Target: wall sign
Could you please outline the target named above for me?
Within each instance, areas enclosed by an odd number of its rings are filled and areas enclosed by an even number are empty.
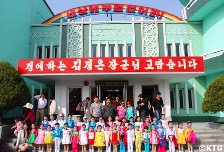
[[[58,14],[51,18],[43,22],[42,24],[56,23],[60,23],[60,20],[63,20],[63,22],[67,22],[69,18],[70,19],[75,19],[91,15],[102,14],[121,14],[132,15],[141,16],[150,19],[154,19],[156,16],[158,20],[162,19],[164,17],[170,19],[168,20],[177,21],[181,21],[181,19],[180,18],[176,16],[171,14],[164,11],[153,8],[142,6],[127,4],[92,4],[94,5],[80,6],[82,7],[73,8],[71,9]]]
[[[39,75],[56,74],[73,74],[98,73],[151,73],[174,73],[179,72],[184,73],[193,72],[191,73],[200,72],[204,72],[204,64],[203,57],[113,57],[107,58],[59,58],[53,59],[55,58],[49,59],[32,59],[18,60],[18,71],[23,75],[36,75],[41,74]]]

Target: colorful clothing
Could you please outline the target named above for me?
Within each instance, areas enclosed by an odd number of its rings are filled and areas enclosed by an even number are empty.
[[[77,126],[78,130],[79,131],[80,131],[83,123],[81,121],[77,121],[76,123],[75,121],[75,126]]]
[[[92,126],[95,131],[96,128],[96,122],[89,122],[89,126]]]
[[[52,131],[56,129],[55,128],[56,120],[52,120],[54,121],[49,121],[49,125],[51,125],[51,129]]]
[[[118,106],[116,110],[117,110],[117,114],[119,118],[119,120],[121,120],[125,117],[126,111],[126,107],[120,106]]]
[[[119,133],[120,143],[120,152],[125,152],[125,146],[127,146],[127,137],[126,130],[124,129],[120,129]]]
[[[127,119],[129,120],[132,116],[134,119],[135,115],[135,112],[134,107],[130,106],[132,107],[128,107],[126,110]]]
[[[60,146],[62,135],[62,130],[60,129],[54,129],[56,130],[52,131],[52,135],[55,145],[55,152],[60,152]]]
[[[160,119],[160,121],[162,125],[165,130],[168,128],[168,120],[164,120]]]
[[[165,133],[165,129],[163,128],[158,128],[157,132],[158,131],[159,140],[158,147],[158,152],[166,152],[166,146]]]
[[[113,124],[112,120],[110,123],[108,120],[107,124],[110,126],[110,130],[112,130]]]
[[[68,128],[71,130],[73,130],[74,126],[74,120],[70,119],[69,119],[65,122],[68,124]]]
[[[127,130],[126,132],[128,141],[127,139],[127,151],[129,152],[133,152],[133,143],[135,140],[135,136],[133,128],[132,130]]]
[[[130,122],[131,125],[132,123],[132,129],[136,130],[135,129],[135,122]]]
[[[111,136],[111,131],[104,131],[105,138],[106,148],[106,152],[111,152],[111,138],[110,140]]]
[[[158,121],[154,122],[154,121],[150,124],[153,125],[154,125],[157,130],[158,128],[158,124],[159,122]]]
[[[67,129],[63,129],[62,132],[62,144],[71,144],[71,130]]]
[[[135,143],[136,147],[136,152],[141,152],[141,148],[142,136],[142,132],[140,131],[135,131],[135,135],[136,139]]]
[[[16,130],[14,132],[14,133],[16,136],[17,137],[18,136],[18,132],[23,129],[23,123],[20,121],[19,121],[11,128]]]
[[[28,140],[28,144],[33,144],[35,142],[37,135],[37,129],[32,129],[30,132],[29,139]]]
[[[177,144],[186,144],[185,138],[184,135],[184,129],[178,128],[176,132],[177,134]]]
[[[151,130],[150,133],[150,143],[152,144],[156,144],[156,146],[159,142],[159,140],[157,136],[158,136],[158,131],[156,130]]]
[[[78,152],[79,151],[78,147],[79,149],[78,145],[79,141],[79,135],[78,130],[77,132],[73,132],[72,135],[72,139],[71,137],[72,143],[72,152]]]
[[[112,144],[118,144],[119,142],[119,135],[118,131],[114,131],[113,133],[112,131],[112,135],[111,139],[112,141],[111,140]]]
[[[185,138],[187,142],[189,142],[193,143],[197,141],[197,138],[195,134],[193,129],[191,129],[187,128],[186,130],[185,128]]]
[[[169,142],[169,151],[171,152],[175,152],[175,149],[177,145],[176,140],[176,132],[174,128],[167,128],[166,133],[166,138]]]
[[[40,129],[38,131],[38,135],[35,141],[35,144],[44,144],[45,131]]]
[[[87,131],[83,130],[85,131],[81,130],[79,132],[79,144],[82,145],[87,145],[88,144],[87,135]]]
[[[144,131],[144,128],[147,126],[149,128],[151,124],[150,122],[147,122],[143,123],[143,128],[142,126],[143,130],[141,131]]]
[[[103,122],[97,122],[96,125],[96,129],[99,125],[102,126],[102,132],[105,128],[105,123]]]
[[[135,122],[135,129],[137,125],[138,126],[140,127],[140,131],[144,130],[143,127],[143,122]]]
[[[82,125],[85,124],[86,126],[85,130],[88,131],[89,127],[89,122],[83,122]]]
[[[88,132],[87,135],[88,141],[88,145],[94,145],[95,133],[93,132]]]
[[[146,152],[150,152],[150,144],[149,133],[143,132],[144,145],[145,151]]]
[[[45,144],[52,144],[53,143],[52,132],[51,131],[47,131],[45,132],[45,136],[44,140]]]
[[[44,127],[45,132],[46,131],[49,124],[49,121],[45,120],[44,119],[41,123]]]
[[[94,145],[94,146],[99,147],[105,146],[104,142],[105,144],[105,139],[104,132],[96,132],[95,136]]]
[[[59,125],[60,123],[60,129],[63,129],[64,127],[65,122],[66,124],[66,120],[61,120],[63,119],[59,120],[58,121]]]

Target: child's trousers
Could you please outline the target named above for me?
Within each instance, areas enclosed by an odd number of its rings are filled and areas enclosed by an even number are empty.
[[[60,152],[60,145],[61,141],[60,137],[56,137],[54,138],[55,144],[55,152]]]
[[[120,152],[125,152],[125,148],[124,143],[122,140],[120,143]]]
[[[108,142],[110,141],[106,139],[106,152],[111,152],[111,143]]]
[[[127,152],[133,152],[133,141],[127,141]]]
[[[136,152],[141,152],[141,140],[136,140],[135,144],[136,146]]]
[[[150,145],[149,140],[144,141],[147,143],[144,143],[145,152],[150,152]]]
[[[175,152],[175,146],[173,142],[171,141],[169,141],[169,152]]]

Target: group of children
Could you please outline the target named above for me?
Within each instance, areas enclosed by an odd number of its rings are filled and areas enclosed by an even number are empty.
[[[187,127],[184,131],[183,127],[183,123],[178,123],[178,129],[173,128],[172,122],[165,120],[165,115],[163,115],[159,121],[155,116],[151,122],[151,117],[147,117],[143,123],[140,117],[136,117],[136,122],[132,116],[128,121],[124,118],[120,122],[118,116],[116,116],[114,122],[110,116],[105,122],[101,116],[98,122],[96,122],[93,116],[88,123],[88,119],[84,115],[83,121],[79,116],[76,121],[73,120],[71,115],[69,115],[67,120],[64,119],[64,114],[59,115],[61,119],[56,122],[53,116],[50,116],[50,121],[48,121],[48,117],[44,115],[44,119],[38,129],[37,129],[35,124],[32,124],[28,140],[28,144],[33,145],[35,151],[35,145],[39,145],[39,151],[44,151],[44,145],[47,144],[47,151],[52,151],[52,144],[54,143],[55,148],[55,152],[59,152],[61,142],[64,146],[64,151],[67,152],[69,151],[69,145],[72,144],[72,152],[78,152],[79,146],[80,144],[82,147],[82,152],[86,152],[86,147],[88,144],[89,152],[94,152],[94,147],[98,147],[98,152],[102,152],[104,147],[106,152],[110,152],[113,147],[113,152],[117,152],[119,147],[120,152],[126,152],[124,151],[133,152],[135,144],[135,152],[141,152],[141,147],[143,143],[145,152],[165,152],[168,145],[170,152],[174,152],[177,147],[180,152],[184,151],[184,145],[188,142],[188,151],[191,152],[193,151],[193,143],[197,141],[191,122],[187,122]]]

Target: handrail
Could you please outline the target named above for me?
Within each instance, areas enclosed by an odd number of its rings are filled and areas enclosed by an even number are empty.
[[[198,0],[190,0],[190,1],[186,6],[185,8],[188,9]]]

